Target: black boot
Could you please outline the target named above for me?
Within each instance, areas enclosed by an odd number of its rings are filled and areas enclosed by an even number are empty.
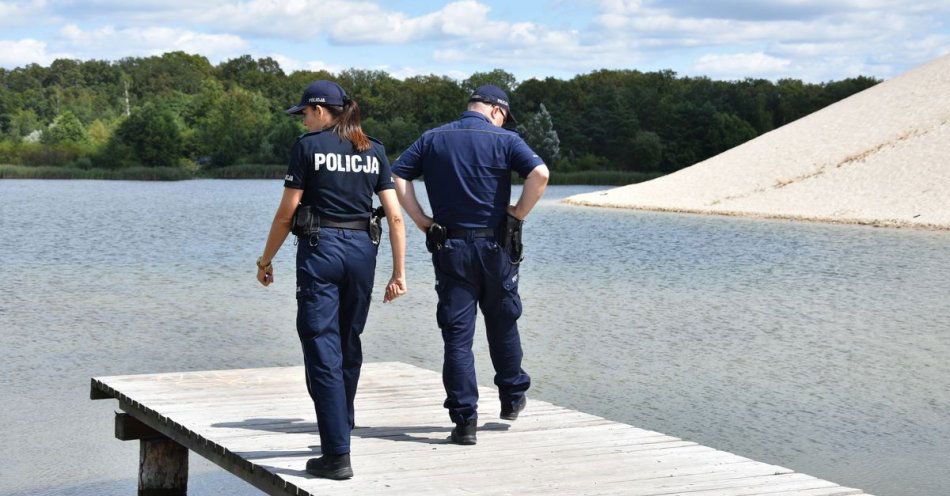
[[[501,419],[512,421],[516,420],[518,417],[520,412],[525,409],[526,403],[526,396],[524,395],[513,405],[503,405],[501,411],[500,415]]]
[[[457,423],[451,434],[450,438],[451,442],[462,445],[476,445],[476,440],[477,420],[473,419],[466,421]]]
[[[306,472],[317,477],[338,480],[348,479],[354,476],[352,472],[349,453],[336,455],[332,454],[325,454],[318,458],[309,459],[306,466]]]

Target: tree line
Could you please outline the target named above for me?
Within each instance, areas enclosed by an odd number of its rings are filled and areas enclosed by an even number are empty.
[[[334,74],[324,71],[284,72],[274,59],[242,56],[213,65],[203,56],[171,51],[159,56],[125,58],[117,61],[57,59],[47,67],[34,64],[9,70],[0,68],[0,163],[115,169],[133,167],[218,168],[239,164],[283,164],[296,137],[304,131],[299,120],[282,112],[298,101],[304,87],[316,78],[339,82],[360,105],[366,131],[384,143],[393,158],[426,130],[459,117],[473,88],[488,82],[508,91],[522,136],[557,171],[615,170],[645,172],[670,172],[696,163],[880,82],[865,76],[815,84],[794,79],[725,81],[678,76],[672,71],[600,70],[566,79],[549,78],[520,81],[503,69],[475,73],[462,81],[432,74],[399,80],[383,71],[351,69]]]

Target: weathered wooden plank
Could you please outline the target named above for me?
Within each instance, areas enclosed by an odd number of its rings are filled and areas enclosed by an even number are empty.
[[[781,496],[844,496],[860,494],[866,494],[858,489],[839,487],[833,487],[829,488],[806,489],[786,491],[776,492],[760,492],[754,494],[756,495]],[[682,495],[685,496],[694,496],[692,495]]]
[[[619,469],[615,467],[579,467],[571,471],[559,470],[555,472],[527,470],[497,478],[495,466],[484,467],[482,472],[468,472],[455,476],[408,473],[400,472],[362,475],[347,485],[356,494],[407,494],[436,496],[454,488],[470,488],[478,494],[519,494],[524,491],[544,492],[550,494],[584,494],[592,488],[615,481],[626,480],[644,480],[648,481],[669,480],[681,476],[701,474],[714,478],[715,474],[730,473],[756,463],[752,462],[726,463],[719,461],[708,461],[700,464],[674,464],[664,468],[646,467]],[[301,475],[289,475],[292,480]],[[385,487],[385,491],[380,490],[381,485]]]
[[[315,421],[315,414],[297,410],[285,416],[276,416],[282,412],[275,411],[265,412],[245,418],[233,417],[229,414],[219,416],[213,424],[207,424],[207,415],[203,416],[199,412],[177,413],[157,410],[161,415],[170,416],[193,425],[204,425],[230,427],[253,426],[245,422],[261,421],[261,425],[282,425],[289,428],[296,428],[302,423],[307,423],[313,428]],[[512,425],[508,422],[495,420],[490,417],[481,424],[483,428],[503,424],[505,430],[529,431],[535,429],[549,429],[563,426],[613,423],[603,418],[568,411],[552,412],[542,416],[526,415],[518,420],[516,425]],[[417,415],[378,417],[367,416],[365,413],[358,416],[358,425],[384,426],[397,428],[402,426],[411,427],[422,425],[450,427],[454,425],[446,418],[445,412],[421,410]]]
[[[358,429],[353,430],[352,444],[355,479],[341,483],[311,478],[303,470],[307,459],[316,455],[320,448],[312,402],[307,394],[301,367],[188,372],[96,378],[91,382],[91,398],[118,398],[122,409],[144,425],[224,467],[269,494],[315,495],[332,493],[445,495],[450,494],[541,494],[738,496],[798,494],[804,496],[826,496],[861,493],[832,483],[663,434],[618,423],[531,398],[527,408],[515,423],[498,420],[497,391],[481,387],[479,444],[465,448],[446,442],[452,425],[441,405],[444,395],[439,374],[396,362],[365,364],[356,403]]]
[[[686,494],[698,496],[745,496],[757,494],[766,494],[770,491],[796,491],[816,489],[825,489],[836,486],[832,483],[799,474],[780,474],[771,476],[759,477],[751,479],[736,479],[689,484],[685,486],[674,486],[632,487],[628,490],[618,491],[612,494],[648,495],[665,494]]]
[[[737,487],[748,488],[767,487],[780,483],[794,481],[810,481],[816,478],[804,474],[794,473],[775,473],[768,467],[763,467],[759,464],[752,463],[750,467],[727,471],[650,479],[612,481],[587,488],[584,492],[586,496],[610,496],[656,494],[732,488]],[[522,492],[527,495],[544,493],[528,489]]]
[[[666,442],[678,442],[692,445],[693,443],[662,435],[639,438],[623,438],[612,434],[617,430],[594,430],[598,429],[611,429],[612,425],[603,425],[558,430],[558,436],[552,436],[550,431],[533,431],[537,436],[522,435],[514,442],[501,442],[487,439],[482,433],[482,445],[491,445],[491,451],[502,454],[509,451],[518,452],[524,448],[541,449],[551,448],[566,449],[576,449],[583,446],[596,445],[606,447],[631,445],[635,446]],[[358,439],[358,447],[354,447],[354,456],[363,456],[382,453],[400,453],[404,456],[411,456],[417,452],[425,456],[448,445],[448,427],[446,430],[431,438],[425,438],[415,434],[377,435],[360,434],[361,429],[354,430],[354,439]],[[319,442],[314,431],[303,433],[269,433],[241,438],[229,438],[226,443],[235,451],[265,451],[271,449],[279,451],[305,451]]]

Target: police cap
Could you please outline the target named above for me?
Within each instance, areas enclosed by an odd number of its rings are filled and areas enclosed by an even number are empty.
[[[305,107],[317,105],[343,106],[349,99],[342,87],[332,81],[322,80],[318,80],[311,83],[305,90],[299,104],[288,108],[286,112],[292,114],[298,114],[302,112]]]
[[[499,106],[505,110],[506,118],[506,122],[518,123],[511,112],[508,96],[502,89],[494,85],[481,85],[474,90],[469,99],[470,102],[481,102]]]

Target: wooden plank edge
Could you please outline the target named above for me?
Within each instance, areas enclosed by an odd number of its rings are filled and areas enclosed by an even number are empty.
[[[129,398],[120,398],[120,408],[140,421],[199,455],[205,458],[271,496],[314,496],[307,491],[285,480],[275,473],[268,471],[222,446],[190,430],[186,427]]]
[[[268,471],[222,446],[207,439],[135,400],[94,378],[93,383],[93,391],[99,391],[106,398],[114,398],[118,400],[120,409],[142,423],[240,478],[270,496],[314,496],[309,492],[282,478],[278,474]]]
[[[90,399],[92,400],[111,399],[115,397],[110,388],[97,378],[93,377],[90,381]]]

